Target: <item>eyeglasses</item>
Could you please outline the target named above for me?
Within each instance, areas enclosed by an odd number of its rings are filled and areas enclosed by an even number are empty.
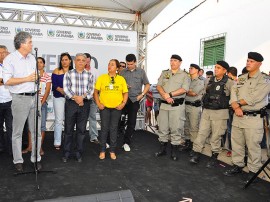
[[[114,78],[115,77],[111,77],[111,84],[114,84],[115,83]]]
[[[120,67],[126,68],[126,66],[124,65],[120,65]]]

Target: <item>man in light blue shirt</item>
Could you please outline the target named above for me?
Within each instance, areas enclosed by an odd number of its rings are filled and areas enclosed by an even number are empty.
[[[40,152],[41,138],[40,117],[38,117],[38,128],[35,128],[36,108],[36,96],[35,96],[37,92],[36,83],[38,76],[36,72],[36,61],[35,57],[31,54],[32,50],[32,37],[29,33],[22,31],[17,34],[14,38],[14,43],[16,51],[7,56],[4,60],[3,65],[3,79],[4,83],[9,89],[12,96],[12,102],[13,126],[12,139],[13,161],[15,167],[18,172],[23,172],[23,163],[24,161],[22,157],[22,137],[23,129],[26,119],[28,118],[29,129],[31,133],[32,137],[32,145],[31,162],[36,163],[35,167],[37,170],[41,170],[41,159]],[[36,156],[35,137],[36,133],[38,136],[37,159]],[[38,99],[39,105],[39,112],[41,105],[40,100]]]
[[[8,55],[8,51],[5,45],[0,45],[0,152],[2,152],[6,150],[9,155],[12,155],[12,146],[11,142],[12,136],[12,113],[11,108],[12,98],[9,91],[5,85],[4,87],[3,80],[2,72],[3,66],[3,62],[4,58]],[[5,122],[6,134],[7,138],[5,139],[7,140],[5,143],[4,132],[4,124]]]

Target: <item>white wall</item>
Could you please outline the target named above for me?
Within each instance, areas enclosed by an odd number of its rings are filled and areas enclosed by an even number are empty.
[[[261,53],[265,57],[261,70],[268,73],[270,69],[270,37],[270,29],[269,24],[270,14],[269,10],[270,6],[270,0],[207,0],[204,4],[185,17],[168,30],[148,44],[148,63],[147,69],[149,78],[151,83],[156,83],[159,76],[162,70],[170,68],[169,63],[170,55],[177,53],[183,58],[182,69],[188,69],[190,63],[199,63],[200,39],[223,33],[227,33],[226,40],[225,60],[232,66],[237,66],[239,73],[245,65],[247,57],[247,53],[251,51],[256,51]],[[199,4],[203,0],[197,0],[194,5],[190,5],[190,9],[195,5]],[[174,13],[178,18],[183,14]],[[154,20],[153,23],[159,23]],[[148,26],[151,28],[151,24]]]

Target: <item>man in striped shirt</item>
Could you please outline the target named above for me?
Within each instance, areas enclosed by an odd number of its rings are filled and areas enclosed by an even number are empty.
[[[89,101],[92,97],[93,93],[93,76],[90,72],[85,70],[86,60],[86,54],[78,53],[75,58],[75,68],[67,72],[64,77],[63,84],[63,88],[66,95],[65,110],[65,132],[64,151],[64,155],[61,160],[65,163],[70,158],[71,154],[72,136],[75,125],[76,123],[76,147],[74,152],[76,158],[78,162],[82,162],[83,142],[86,129],[87,120],[89,115],[90,105]]]

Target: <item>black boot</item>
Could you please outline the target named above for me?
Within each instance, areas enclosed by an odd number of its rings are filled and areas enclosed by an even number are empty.
[[[178,154],[177,156],[178,149],[178,145],[171,145],[171,159],[175,161],[179,160],[178,159]]]
[[[200,157],[200,153],[199,152],[195,152],[194,150],[193,155],[190,159],[190,162],[194,164],[198,164],[199,162]]]
[[[243,167],[240,167],[236,165],[233,166],[233,167],[224,172],[224,176],[225,175],[230,177],[231,176],[233,176],[237,174],[242,173],[242,171]]]
[[[158,157],[166,155],[167,142],[160,142],[160,150],[154,154],[156,155],[154,156]]]
[[[215,167],[218,163],[217,156],[218,158],[219,153],[212,153],[211,159],[209,160],[206,166],[207,168],[211,168]]]
[[[190,140],[186,140],[184,145],[180,145],[179,150],[180,151],[188,151],[192,150],[193,144]]]

